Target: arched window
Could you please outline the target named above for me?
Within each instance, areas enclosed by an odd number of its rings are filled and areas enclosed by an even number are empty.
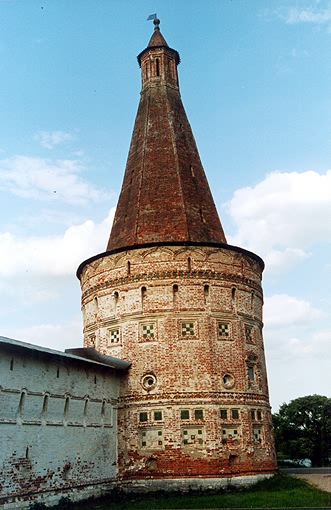
[[[42,423],[43,424],[47,423],[46,422],[48,411],[49,395],[47,394],[45,394],[43,398],[42,417],[41,415]]]
[[[160,74],[160,65],[159,60],[160,59],[156,58],[156,76],[158,76],[159,78]]]
[[[191,265],[192,267],[191,262],[191,257],[188,257],[187,262],[188,267],[188,271],[191,271],[192,268]]]
[[[24,390],[22,390],[20,397],[20,399],[18,409],[18,413],[20,417],[22,417],[24,413],[24,408],[26,397],[26,391]]]

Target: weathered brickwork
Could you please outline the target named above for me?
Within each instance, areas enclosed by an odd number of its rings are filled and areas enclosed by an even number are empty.
[[[155,478],[206,477],[220,477],[274,472],[275,462],[262,333],[262,312],[263,298],[261,284],[263,264],[259,258],[243,250],[233,249],[229,246],[183,246],[177,245],[139,248],[101,256],[83,267],[81,275],[85,346],[93,345],[101,352],[133,362],[128,378],[122,384],[119,411],[119,476],[121,480]],[[117,342],[111,340],[112,330],[117,332]]]
[[[112,486],[116,473],[117,406],[119,391],[119,378],[111,368],[59,352],[51,351],[2,338],[0,362],[1,383],[0,390],[0,416],[1,438],[0,461],[0,508],[25,508],[34,500],[55,503],[62,496],[69,496],[73,501],[102,493],[104,489]]]

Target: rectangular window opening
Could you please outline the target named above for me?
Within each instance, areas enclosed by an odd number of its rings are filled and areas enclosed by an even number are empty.
[[[232,419],[239,419],[239,410],[235,409],[232,409],[231,413],[232,417]]]
[[[203,419],[203,410],[197,409],[199,410],[195,410],[194,412],[195,418],[196,420]]]
[[[148,413],[146,412],[140,412],[139,417],[139,421],[142,422],[147,422],[148,420]]]

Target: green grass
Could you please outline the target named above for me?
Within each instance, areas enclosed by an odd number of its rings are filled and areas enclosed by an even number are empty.
[[[160,492],[152,495],[131,495],[114,494],[102,499],[87,503],[72,506],[73,510],[149,510],[172,509],[196,509],[247,508],[279,508],[290,507],[294,508],[307,507],[322,508],[331,505],[331,494],[317,489],[311,486],[304,481],[287,475],[276,475],[275,477],[260,482],[248,489],[229,491],[203,493],[199,492],[184,494]]]

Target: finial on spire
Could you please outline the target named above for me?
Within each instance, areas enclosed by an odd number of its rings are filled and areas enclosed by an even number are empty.
[[[154,30],[159,30],[160,21],[156,16],[153,21],[155,29],[154,27]]]
[[[147,21],[152,20],[153,20],[154,26],[155,26],[154,30],[159,30],[160,20],[157,18],[157,14],[155,13],[150,15],[149,15],[147,19]]]

